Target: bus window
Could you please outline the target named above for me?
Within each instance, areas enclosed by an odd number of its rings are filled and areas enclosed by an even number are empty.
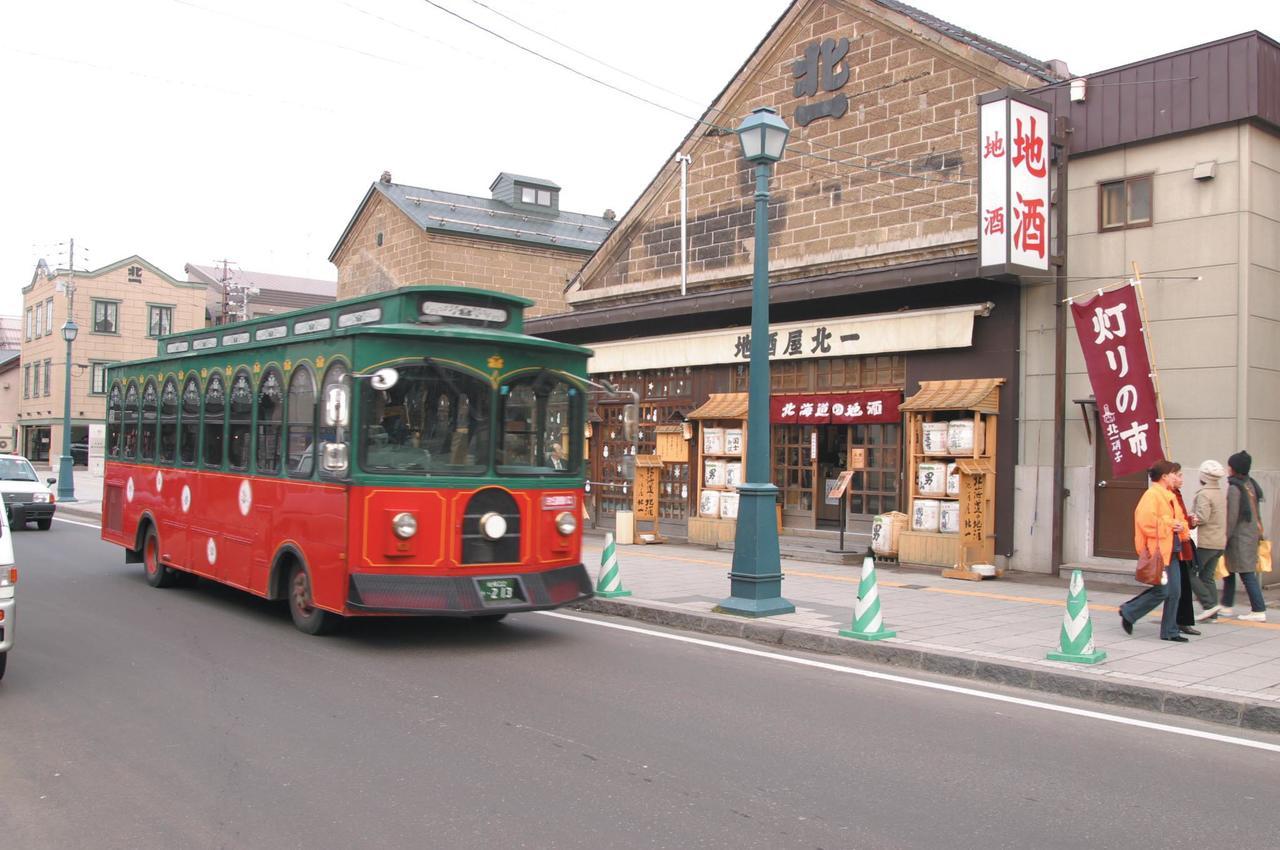
[[[139,391],[136,383],[130,380],[125,391],[123,410],[123,443],[121,457],[126,460],[136,460],[137,452],[139,417]]]
[[[123,393],[119,382],[112,384],[109,396],[108,409],[108,417],[107,452],[110,457],[119,457],[122,443],[122,415]]]
[[[398,380],[387,390],[374,389],[371,383],[360,383],[361,462],[365,471],[386,474],[474,474],[486,471],[491,457],[489,431],[492,388],[485,379],[429,361],[423,364],[398,367]]]
[[[261,380],[258,399],[258,412],[256,466],[259,472],[268,473],[277,473],[280,468],[282,423],[283,413],[283,389],[280,373],[274,369],[268,369]]]
[[[321,472],[327,476],[339,478],[345,477],[349,470],[350,414],[351,387],[348,371],[344,363],[335,362],[327,370],[324,377],[322,393],[320,444]]]
[[[582,421],[583,401],[581,391],[547,371],[532,376],[518,379],[502,387],[500,392],[502,425],[498,455],[498,470],[505,473],[572,474],[578,472],[581,452],[579,438],[583,431]]]
[[[251,381],[247,370],[239,370],[233,379],[230,392],[227,456],[227,463],[230,468],[240,470],[247,469],[250,455],[250,443],[253,396]]]
[[[182,392],[179,454],[181,463],[192,466],[196,463],[198,448],[200,407],[201,397],[198,377],[193,373],[186,381]]]
[[[213,372],[210,376],[205,390],[203,415],[204,429],[204,448],[203,465],[207,468],[221,468],[223,461],[223,455],[226,406],[225,384],[220,372]]]
[[[171,377],[165,380],[160,396],[159,425],[159,462],[172,464],[176,458],[178,398],[176,381]]]
[[[286,438],[287,448],[287,473],[294,477],[311,477],[314,467],[315,443],[315,408],[316,396],[314,378],[308,368],[301,366],[295,369],[290,379],[288,395],[288,422]]]
[[[158,396],[157,387],[154,379],[149,379],[146,383],[142,398],[142,406],[140,442],[140,459],[146,461],[154,461],[155,457],[158,422]]]

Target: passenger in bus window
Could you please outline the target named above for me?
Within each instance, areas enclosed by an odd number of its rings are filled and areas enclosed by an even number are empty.
[[[557,470],[565,470],[567,467],[565,457],[560,442],[557,440],[552,442],[547,453],[548,465]]]

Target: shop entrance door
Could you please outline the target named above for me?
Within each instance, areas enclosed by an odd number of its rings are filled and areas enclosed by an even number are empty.
[[[846,469],[849,426],[843,425],[817,425],[818,448],[817,457],[817,483],[818,491],[815,495],[816,515],[816,528],[838,529],[841,521],[841,499],[830,500],[826,494],[835,486],[840,472]]]
[[[870,534],[874,516],[884,513],[903,510],[904,501],[901,497],[902,443],[902,426],[896,423],[851,425],[849,439],[849,447],[860,450],[865,459],[865,467],[852,476],[848,493],[849,522],[847,530]]]
[[[1102,430],[1099,426],[1094,436],[1095,450],[1095,483],[1093,515],[1094,537],[1093,555],[1100,557],[1132,559],[1136,557],[1134,549],[1134,514],[1137,504],[1148,485],[1148,479],[1144,470],[1119,478],[1111,477],[1111,458],[1107,451],[1107,444],[1102,438]]]

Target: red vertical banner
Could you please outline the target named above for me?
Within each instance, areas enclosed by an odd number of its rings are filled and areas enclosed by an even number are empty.
[[[1156,461],[1164,458],[1154,377],[1135,286],[1127,285],[1102,293],[1087,301],[1073,302],[1070,306],[1101,421],[1099,437],[1106,445],[1113,464],[1112,475],[1118,477],[1147,468]]]

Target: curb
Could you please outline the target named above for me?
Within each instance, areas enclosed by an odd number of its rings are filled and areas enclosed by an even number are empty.
[[[1182,691],[1100,679],[1056,670],[1047,670],[882,642],[869,643],[813,630],[723,615],[699,613],[637,601],[594,598],[571,606],[578,610],[622,617],[662,626],[824,654],[846,656],[894,667],[987,682],[1106,704],[1134,708],[1262,732],[1280,733],[1280,706],[1251,700],[1193,694]]]

